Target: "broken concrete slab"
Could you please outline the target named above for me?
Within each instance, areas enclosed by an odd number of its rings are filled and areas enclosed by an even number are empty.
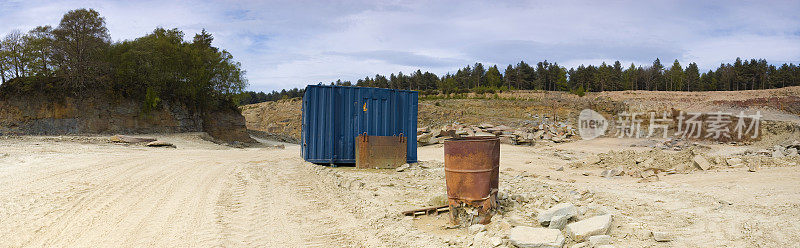
[[[577,243],[572,245],[572,246],[569,247],[572,248],[591,248],[588,242],[580,242],[582,243]]]
[[[147,142],[146,146],[151,147],[169,147],[173,148],[177,147],[173,144],[165,141],[153,141],[148,143]]]
[[[740,167],[744,165],[744,161],[740,158],[734,157],[726,159],[728,166],[733,167]]]
[[[483,136],[490,137],[494,137],[497,135],[494,135],[494,134],[481,131],[479,131],[475,133],[474,136]]]
[[[705,171],[711,168],[711,166],[710,162],[701,155],[697,155],[693,157],[694,166],[695,166]]]
[[[611,236],[607,235],[596,235],[588,238],[588,241],[592,248],[593,247],[597,247],[603,245],[607,245],[611,244]]]
[[[430,133],[423,133],[425,134],[418,135],[417,138],[417,142],[420,143],[428,143],[428,141],[432,138],[432,134]]]
[[[567,225],[565,229],[567,235],[577,242],[581,242],[591,236],[598,235],[602,235],[607,234],[610,228],[612,220],[612,215],[608,214],[597,216],[583,220],[573,223]]]
[[[660,242],[668,242],[673,240],[672,236],[668,233],[666,232],[653,231],[651,234],[655,241]]]
[[[121,143],[147,143],[152,142],[157,140],[154,138],[149,138],[135,137],[123,135],[114,135],[109,138],[110,142]]]
[[[567,219],[577,216],[578,210],[576,206],[570,203],[559,203],[548,209],[538,214],[537,217],[538,222],[542,225],[549,225],[549,223],[553,217],[559,215],[568,217]]]
[[[511,229],[508,236],[510,243],[517,247],[524,248],[562,248],[566,239],[559,230],[544,228],[536,228],[524,226],[518,226]]]
[[[557,229],[559,230],[564,229],[570,217],[565,215],[557,215],[552,217],[549,223],[548,228],[551,229]]]
[[[502,238],[498,237],[492,237],[488,239],[489,243],[492,247],[496,247],[502,245],[503,241]]]
[[[486,226],[482,224],[475,224],[468,227],[468,232],[471,234],[476,234],[478,233],[486,230]]]

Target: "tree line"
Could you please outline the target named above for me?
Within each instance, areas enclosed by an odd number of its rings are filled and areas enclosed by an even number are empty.
[[[212,46],[213,36],[204,30],[194,36],[190,42],[184,40],[184,33],[177,29],[156,28],[153,32],[133,40],[112,42],[105,24],[105,18],[93,9],[76,9],[65,13],[57,27],[39,26],[25,33],[18,30],[11,31],[0,42],[0,93],[48,93],[60,96],[81,96],[88,92],[105,94],[116,97],[139,99],[144,102],[145,110],[158,107],[163,100],[174,100],[195,108],[204,108],[235,104],[239,95],[247,85],[244,71],[229,52]]]
[[[733,64],[725,63],[713,70],[701,73],[696,63],[690,63],[685,67],[676,59],[669,67],[664,66],[657,57],[651,65],[635,65],[623,66],[619,61],[609,64],[603,62],[599,66],[591,65],[568,69],[555,63],[544,61],[531,65],[523,61],[513,65],[508,65],[502,73],[496,65],[487,68],[481,62],[441,76],[419,70],[407,75],[401,72],[387,76],[377,75],[360,79],[355,82],[338,80],[330,85],[373,87],[399,89],[416,90],[424,94],[455,94],[471,92],[482,93],[493,93],[498,91],[518,89],[527,90],[567,91],[582,95],[587,92],[634,90],[661,91],[725,91],[766,89],[800,85],[800,67],[792,63],[775,66],[762,59],[743,60],[738,57]],[[286,93],[273,91],[267,101],[295,97]],[[293,93],[299,89],[292,89]]]

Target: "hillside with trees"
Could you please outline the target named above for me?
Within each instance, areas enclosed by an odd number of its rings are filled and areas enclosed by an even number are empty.
[[[184,33],[177,29],[157,28],[146,36],[130,40],[112,42],[103,17],[94,9],[78,9],[67,12],[56,27],[40,26],[26,32],[15,30],[6,35],[0,44],[0,94],[46,94],[52,96],[77,96],[92,93],[100,93],[114,97],[139,99],[146,110],[157,108],[162,100],[174,100],[196,109],[202,109],[232,106],[233,100],[247,85],[245,73],[229,52],[212,46],[213,36],[205,31],[195,35],[190,42],[184,40]]]
[[[103,17],[94,9],[77,9],[66,12],[57,27],[39,26],[27,32],[16,30],[6,35],[0,43],[0,134],[128,133],[169,132],[206,132],[218,140],[252,142],[251,138],[247,135],[244,120],[236,106],[242,91],[247,85],[244,71],[228,51],[212,46],[213,35],[203,30],[189,41],[184,39],[184,33],[178,29],[155,28],[151,33],[135,39],[112,42]]]

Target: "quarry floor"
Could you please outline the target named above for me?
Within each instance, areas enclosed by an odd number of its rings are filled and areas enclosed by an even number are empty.
[[[217,145],[200,139],[198,134],[155,135],[155,138],[174,143],[178,148],[158,148],[110,143],[100,136],[54,137],[26,136],[0,138],[0,247],[327,247],[405,247],[488,246],[463,229],[446,229],[446,215],[413,218],[401,216],[400,211],[427,206],[432,199],[445,193],[442,146],[419,147],[420,164],[402,172],[391,170],[360,170],[350,167],[334,168],[307,163],[301,159],[299,146],[238,148]],[[588,154],[631,148],[622,140],[602,139],[531,147],[501,146],[501,191],[518,192],[530,191],[545,199],[540,203],[518,203],[507,213],[496,216],[488,228],[488,235],[502,238],[508,227],[499,225],[506,219],[533,220],[537,210],[553,203],[548,194],[558,196],[562,202],[571,200],[568,192],[593,192],[591,203],[575,200],[575,204],[615,214],[610,236],[615,247],[794,247],[800,245],[800,174],[797,167],[769,167],[748,173],[746,168],[722,168],[709,171],[665,176],[659,182],[639,183],[633,177],[599,178],[600,168],[554,170],[569,163],[551,155],[557,149],[578,151]],[[647,236],[647,231],[666,231],[675,237],[672,242],[656,242]]]

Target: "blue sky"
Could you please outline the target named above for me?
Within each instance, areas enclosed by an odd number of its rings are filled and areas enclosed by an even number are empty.
[[[694,60],[704,71],[737,58],[765,58],[772,64],[800,63],[800,1],[345,1],[42,1],[0,1],[0,36],[14,29],[26,31],[38,25],[56,25],[65,11],[84,7],[97,9],[105,18],[113,41],[131,39],[150,33],[155,27],[178,28],[186,33],[187,39],[204,27],[215,36],[214,45],[229,50],[246,70],[251,90],[271,90],[303,86],[310,83],[357,79],[380,74],[414,71],[420,69],[442,74],[476,62],[504,66],[524,60],[530,63],[546,60],[569,67],[621,60],[624,64],[650,64],[657,56],[667,66],[676,58],[685,66]]]

